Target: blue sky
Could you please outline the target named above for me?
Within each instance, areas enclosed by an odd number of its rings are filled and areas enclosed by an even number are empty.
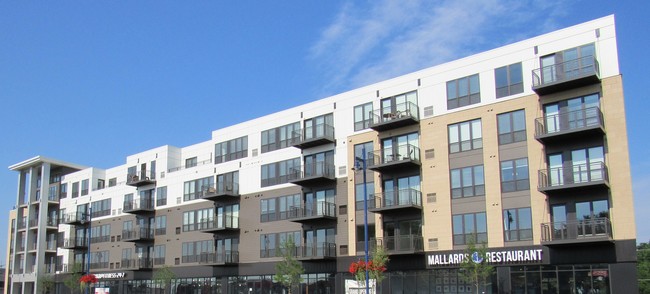
[[[522,0],[376,1],[285,1],[58,1],[54,2],[0,1],[0,168],[39,155],[51,157],[83,165],[105,168],[123,164],[127,155],[163,145],[185,146],[208,140],[213,130],[389,78],[610,14],[616,14],[620,64],[624,79],[628,128],[636,207],[638,239],[644,242],[650,241],[650,217],[645,211],[650,205],[647,198],[650,187],[650,151],[645,147],[650,144],[643,117],[650,104],[643,86],[650,63],[647,55],[650,39],[649,21],[644,13],[650,8],[648,1],[526,1]],[[17,174],[5,168],[0,169],[0,211],[9,211],[15,203]],[[5,252],[7,220],[0,217],[0,252]],[[0,254],[0,264],[4,264],[4,254]]]

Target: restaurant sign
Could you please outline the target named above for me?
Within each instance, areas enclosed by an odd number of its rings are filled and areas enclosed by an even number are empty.
[[[518,249],[514,250],[491,250],[486,252],[485,258],[482,258],[476,251],[472,254],[465,253],[433,254],[427,254],[427,265],[430,267],[435,266],[454,265],[458,265],[467,259],[477,263],[485,261],[490,264],[501,264],[516,263],[521,264],[542,262],[542,249]]]

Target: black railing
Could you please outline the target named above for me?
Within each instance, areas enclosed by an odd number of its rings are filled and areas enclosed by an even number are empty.
[[[327,217],[336,217],[336,206],[334,203],[322,201],[317,201],[311,205],[307,205],[299,207],[291,207],[288,215],[287,219],[302,218]]]
[[[536,69],[533,70],[533,88],[539,88],[547,85],[559,83],[591,75],[599,75],[599,64],[594,56],[586,56],[584,57],[570,60]]]
[[[324,178],[335,178],[335,168],[332,163],[322,162],[315,162],[317,163],[305,164],[299,169],[294,168],[289,171],[288,180],[290,181],[294,181],[309,178],[323,177]]]
[[[587,164],[579,164],[553,168],[539,170],[539,188],[542,189],[553,187],[560,187],[568,185],[583,184],[591,183],[595,182],[608,181],[608,173],[607,166],[602,162],[594,162]]]
[[[124,201],[123,206],[123,211],[126,212],[140,210],[154,210],[154,203],[153,199],[141,199],[137,200],[129,201]]]
[[[200,254],[199,260],[199,264],[234,264],[239,263],[239,253],[240,252],[236,251],[227,250],[222,252],[204,252]]]
[[[321,140],[334,141],[334,126],[326,123],[321,123],[311,127],[306,127],[303,129],[297,130],[292,132],[291,137],[291,145],[299,145],[308,141]]]
[[[405,161],[409,161],[420,162],[420,151],[419,147],[409,144],[404,144],[393,147],[389,147],[379,150],[372,151],[368,153],[368,167],[396,162]]]
[[[239,217],[231,215],[225,215],[225,214],[220,217],[209,218],[200,220],[197,224],[197,230],[216,230],[235,229],[239,229]]]
[[[611,221],[607,218],[592,218],[594,219],[589,219],[569,221],[542,223],[541,226],[542,235],[541,240],[543,242],[552,242],[578,240],[584,240],[589,241],[589,239],[600,238],[610,240],[613,238],[612,234]]]
[[[299,257],[304,258],[321,258],[336,257],[336,244],[327,242],[319,242],[312,244],[306,244],[298,248]]]
[[[130,230],[123,230],[122,233],[122,240],[144,240],[153,239],[154,237],[154,230],[151,228],[141,227],[143,228],[138,228]]]
[[[579,130],[594,127],[603,126],[603,115],[599,107],[591,107],[589,108],[551,115],[547,115],[544,117],[540,117],[536,119],[536,126],[535,135],[538,136],[550,135],[556,133]]]
[[[411,188],[407,188],[403,189],[388,191],[386,192],[376,193],[369,199],[369,209],[371,205],[373,208],[387,208],[409,206],[413,206],[422,207],[422,192],[418,190]],[[371,202],[374,204],[370,205],[370,203]]]
[[[376,239],[371,242],[377,246],[382,246],[389,254],[404,253],[408,253],[423,252],[424,248],[423,243],[423,236],[419,235],[401,235],[397,236],[390,236]]]
[[[419,109],[418,105],[412,102],[405,102],[403,103],[396,104],[394,108],[387,109],[385,108],[375,110],[371,113],[372,117],[372,121],[370,125],[371,128],[376,125],[390,123],[396,120],[407,118],[410,118],[414,120],[419,120]]]

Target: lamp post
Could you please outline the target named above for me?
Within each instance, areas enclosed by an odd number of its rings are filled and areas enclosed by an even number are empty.
[[[92,214],[92,208],[90,205],[88,208],[88,213],[87,217],[88,221],[88,230],[87,234],[88,242],[87,252],[88,250],[87,257],[87,274],[90,275],[90,267],[91,261],[90,263],[91,257],[91,228],[92,222],[91,224]],[[89,294],[90,290],[88,286],[86,289],[86,293]]]
[[[368,247],[369,240],[368,236],[368,205],[367,182],[367,176],[366,174],[367,168],[366,151],[365,146],[362,146],[362,158],[355,157],[355,170],[361,170],[363,174],[363,178],[364,208],[364,229],[365,261],[365,275],[366,283],[365,281],[366,290],[366,294],[369,294],[369,283],[368,264],[369,260]]]

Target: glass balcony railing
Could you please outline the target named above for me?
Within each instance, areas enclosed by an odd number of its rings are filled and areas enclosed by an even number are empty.
[[[541,240],[542,243],[553,244],[559,244],[579,242],[610,241],[613,239],[611,221],[607,218],[592,218],[594,219],[589,219],[569,221],[542,223],[541,228],[542,235]]]

